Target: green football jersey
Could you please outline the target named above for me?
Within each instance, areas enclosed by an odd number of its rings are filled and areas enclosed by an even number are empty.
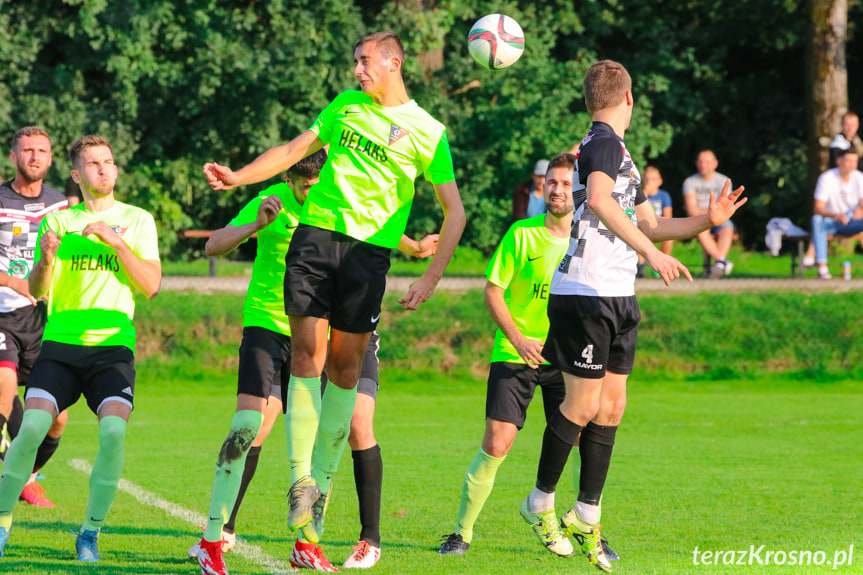
[[[283,207],[275,220],[257,233],[257,252],[253,266],[252,275],[243,310],[243,327],[259,327],[290,336],[288,319],[285,313],[284,294],[285,257],[293,234],[299,222],[299,215],[302,207],[297,201],[288,183],[280,183],[263,190],[260,195],[249,202],[228,225],[241,226],[255,221],[259,207],[263,200],[272,195],[277,195],[281,200]]]
[[[136,337],[132,320],[135,308],[134,295],[135,289],[123,270],[116,252],[94,235],[84,237],[80,234],[88,224],[103,221],[113,229],[129,246],[134,254],[144,260],[159,261],[156,227],[153,217],[145,210],[116,201],[111,208],[102,212],[87,212],[84,202],[61,212],[50,213],[43,219],[39,233],[39,238],[49,230],[56,233],[61,242],[54,259],[52,278],[48,296],[48,320],[44,331],[43,340],[83,346],[126,346],[134,352]],[[41,260],[40,245],[38,239],[35,250],[35,262]]]
[[[346,91],[335,98],[321,113],[311,128],[322,142],[330,145],[328,159],[320,174],[320,181],[310,191],[301,216],[302,223],[342,233],[367,243],[395,249],[405,229],[414,196],[414,181],[421,172],[432,185],[455,181],[452,160],[445,128],[413,100],[397,107],[386,107],[375,104],[370,97],[359,91]]]
[[[514,223],[504,236],[486,270],[487,280],[505,290],[504,299],[516,326],[525,337],[544,343],[549,327],[547,312],[549,289],[553,275],[569,245],[570,237],[554,237],[544,227],[545,214]],[[526,363],[499,328],[496,332],[491,362]]]

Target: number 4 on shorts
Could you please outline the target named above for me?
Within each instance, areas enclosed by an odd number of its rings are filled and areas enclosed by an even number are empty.
[[[593,356],[593,349],[594,345],[589,343],[584,349],[581,354],[581,355],[585,360],[587,364],[592,364]]]

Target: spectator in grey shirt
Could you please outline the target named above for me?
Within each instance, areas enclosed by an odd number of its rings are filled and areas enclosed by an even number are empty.
[[[687,178],[683,184],[683,195],[687,215],[691,217],[707,213],[711,194],[718,199],[725,183],[729,178],[717,171],[718,161],[713,151],[705,149],[699,152],[696,161],[697,173]],[[734,235],[734,226],[729,219],[723,224],[702,232],[697,235],[698,240],[704,250],[715,262],[711,269],[709,277],[715,279],[730,274],[733,268],[733,263],[727,260]]]

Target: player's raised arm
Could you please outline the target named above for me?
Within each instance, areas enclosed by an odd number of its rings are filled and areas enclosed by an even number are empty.
[[[268,179],[291,167],[298,161],[322,148],[323,144],[314,131],[307,130],[286,144],[272,148],[262,154],[251,163],[237,171],[233,171],[229,167],[220,165],[216,163],[206,163],[203,168],[204,173],[208,180],[209,185],[215,190],[227,190],[236,187],[260,182]]]
[[[52,230],[46,228],[44,224],[38,242],[39,252],[33,269],[29,277],[29,287],[31,295],[35,298],[39,299],[47,295],[50,289],[51,282],[53,275],[53,262],[61,242],[56,233]],[[38,257],[40,253],[42,257]]]
[[[270,225],[278,216],[283,207],[281,200],[277,195],[272,195],[261,201],[255,221],[240,225],[228,225],[212,233],[205,246],[205,251],[208,257],[214,257],[226,254],[232,251],[254,234]]]
[[[99,221],[88,224],[81,233],[81,237],[95,236],[114,250],[123,269],[135,289],[144,294],[148,299],[152,299],[159,291],[161,279],[161,263],[157,260],[146,260],[136,255],[124,239],[117,234],[110,226],[103,221]],[[153,225],[152,234],[155,238],[155,226]]]
[[[405,310],[415,310],[430,298],[434,291],[455,251],[465,226],[466,218],[464,208],[455,181],[442,184],[436,184],[434,187],[444,213],[444,219],[435,255],[422,277],[411,285],[406,295],[399,301]]]
[[[748,198],[741,197],[745,188],[741,186],[730,193],[731,180],[727,180],[717,200],[711,192],[708,213],[682,218],[656,218],[649,206],[642,204],[636,207],[636,214],[638,218],[639,228],[652,242],[659,242],[669,240],[679,240],[691,238],[712,227],[718,226],[728,221],[739,208],[746,203]]]
[[[587,196],[588,206],[609,230],[631,247],[647,259],[652,268],[661,276],[667,285],[682,273],[688,280],[693,281],[691,275],[687,268],[675,258],[662,253],[640,229],[636,227],[612,196],[615,182],[605,172],[596,171],[589,174],[587,181]]]

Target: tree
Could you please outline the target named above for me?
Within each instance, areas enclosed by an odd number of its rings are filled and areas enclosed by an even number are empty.
[[[840,131],[841,115],[848,110],[848,78],[846,60],[846,46],[848,7],[847,0],[809,0],[809,8],[811,15],[811,32],[807,55],[807,82],[811,95],[807,109],[808,122],[807,139],[808,150],[807,179],[810,189],[814,189],[819,174],[828,168],[829,146],[833,136]]]

